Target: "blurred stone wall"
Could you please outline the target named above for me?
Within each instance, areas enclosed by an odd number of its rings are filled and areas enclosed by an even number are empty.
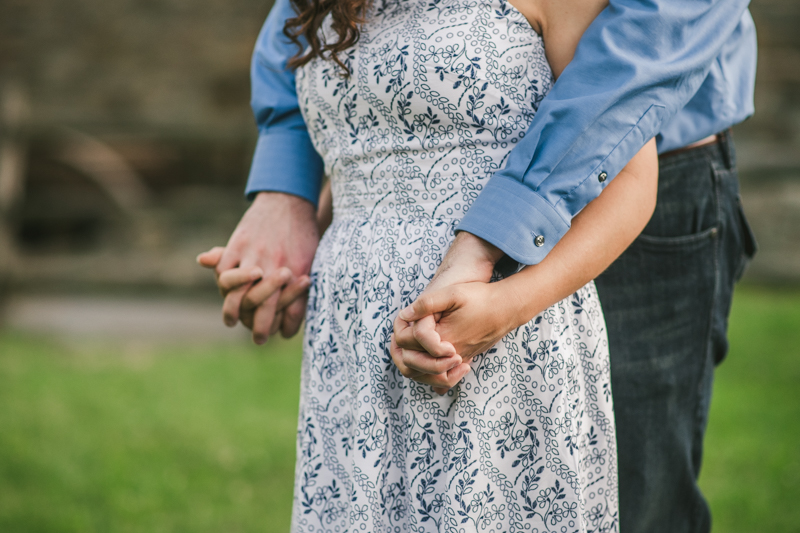
[[[14,287],[79,284],[157,284],[191,286],[211,279],[192,263],[194,254],[214,244],[223,244],[246,206],[242,195],[256,133],[249,105],[249,64],[256,36],[272,4],[267,0],[0,0],[0,222],[0,266]]]
[[[744,207],[759,240],[760,250],[748,273],[749,278],[770,282],[800,282],[800,30],[800,3],[796,0],[753,0],[751,10],[756,23],[759,47],[755,105],[757,110],[752,118],[735,128]]]
[[[0,0],[0,221],[0,270],[10,271],[13,282],[21,287],[51,283],[159,283],[190,286],[211,281],[190,260],[199,249],[224,242],[246,205],[241,195],[256,133],[249,107],[249,61],[257,34],[272,4],[265,0]],[[800,4],[797,0],[753,0],[751,10],[756,21],[760,47],[755,116],[735,129],[743,187],[743,200],[762,248],[748,275],[757,280],[800,282],[800,87]]]
[[[22,86],[30,103],[30,126],[39,132],[57,125],[66,125],[103,136],[138,135],[169,137],[249,139],[253,132],[249,106],[249,62],[256,36],[271,6],[268,0],[38,0],[3,0],[0,4],[0,77]]]

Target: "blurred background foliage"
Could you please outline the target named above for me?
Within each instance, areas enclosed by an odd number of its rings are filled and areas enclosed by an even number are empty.
[[[293,472],[300,340],[270,342],[264,349],[249,346],[245,332],[222,327],[212,277],[193,263],[197,252],[224,243],[247,205],[242,195],[256,133],[248,104],[250,55],[257,33],[271,6],[270,0],[0,0],[0,531],[287,531]],[[797,452],[800,434],[800,245],[800,4],[795,0],[752,0],[760,45],[755,117],[735,128],[744,205],[762,247],[736,296],[731,325],[731,353],[717,374],[702,481],[712,504],[717,531],[800,531],[800,460]]]

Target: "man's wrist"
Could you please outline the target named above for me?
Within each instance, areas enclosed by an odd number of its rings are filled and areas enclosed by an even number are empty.
[[[478,260],[482,260],[488,262],[493,266],[504,255],[503,251],[487,241],[468,232],[463,231],[457,234],[454,244],[458,244],[460,248],[467,250]]]
[[[307,199],[303,197],[289,193],[278,191],[258,191],[253,198],[253,203],[261,203],[270,202],[279,199],[300,205],[304,204],[308,204],[316,211],[314,204]]]
[[[283,209],[289,208],[294,214],[307,215],[316,221],[316,215],[317,209],[310,201],[302,197],[287,193],[275,191],[261,191],[256,194],[251,205],[254,209],[274,209],[277,203],[281,205]]]

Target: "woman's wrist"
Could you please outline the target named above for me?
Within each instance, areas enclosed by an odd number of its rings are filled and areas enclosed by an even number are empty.
[[[498,290],[497,297],[501,311],[512,326],[509,330],[516,328],[528,322],[550,305],[544,299],[546,291],[537,288],[536,265],[527,267],[523,270],[493,284]]]

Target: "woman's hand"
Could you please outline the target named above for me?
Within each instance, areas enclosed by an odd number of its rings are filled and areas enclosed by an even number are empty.
[[[442,317],[443,311],[406,321],[402,313],[394,321],[394,333],[390,352],[394,361],[404,376],[434,386],[434,390],[442,394],[456,384],[469,370],[469,366],[464,364],[460,352],[450,343],[443,340],[437,331],[436,324]],[[461,232],[456,237],[431,282],[417,301],[424,300],[426,296],[440,290],[471,283],[487,284],[491,278],[494,265],[502,255],[501,251],[489,243],[467,232]]]
[[[442,394],[457,384],[469,370],[469,363],[474,356],[490,348],[509,332],[518,326],[519,313],[515,304],[516,299],[505,292],[506,285],[501,283],[468,282],[455,284],[439,289],[425,292],[410,306],[400,313],[394,334],[398,348],[391,351],[393,359],[406,377],[432,385],[437,393]],[[416,349],[399,349],[399,345],[412,346],[416,343],[420,347]]]
[[[425,348],[429,346],[435,351],[442,345],[452,346],[452,353],[458,354],[464,362],[468,362],[476,355],[488,349],[519,324],[517,318],[519,314],[513,298],[504,292],[505,285],[501,283],[470,282],[457,284],[425,293],[410,306],[400,312],[400,318],[413,325],[396,334],[401,338],[413,332],[415,339]],[[405,363],[414,370],[429,373],[433,371],[430,364],[421,360],[417,361],[413,358]],[[439,316],[435,323],[429,319],[434,316]]]
[[[403,376],[412,380],[431,385],[434,391],[443,395],[463,378],[470,371],[470,366],[462,361],[461,357],[454,353],[446,356],[432,358],[433,364],[438,365],[432,373],[421,372],[408,367],[405,363],[406,357],[411,357],[411,350],[402,349],[397,345],[396,334],[392,334],[390,344],[390,353],[393,361]],[[418,352],[423,356],[433,357],[426,353]]]
[[[284,336],[293,336],[299,328],[305,313],[305,302],[299,299],[285,309],[281,320],[276,320],[276,310],[280,292],[273,289],[282,286],[281,280],[286,280],[284,268],[288,268],[291,274],[298,277],[309,273],[315,252],[319,241],[317,220],[314,206],[306,200],[293,195],[276,192],[260,192],[241,219],[224,250],[215,269],[220,278],[225,271],[238,268],[243,269],[242,275],[247,275],[255,267],[261,268],[264,277],[258,284],[264,289],[271,289],[270,295],[254,311],[252,322],[253,339],[256,344],[264,344],[270,333],[280,327]],[[226,325],[233,326],[238,321],[243,298],[253,283],[249,282],[226,292],[223,304],[223,315]]]

